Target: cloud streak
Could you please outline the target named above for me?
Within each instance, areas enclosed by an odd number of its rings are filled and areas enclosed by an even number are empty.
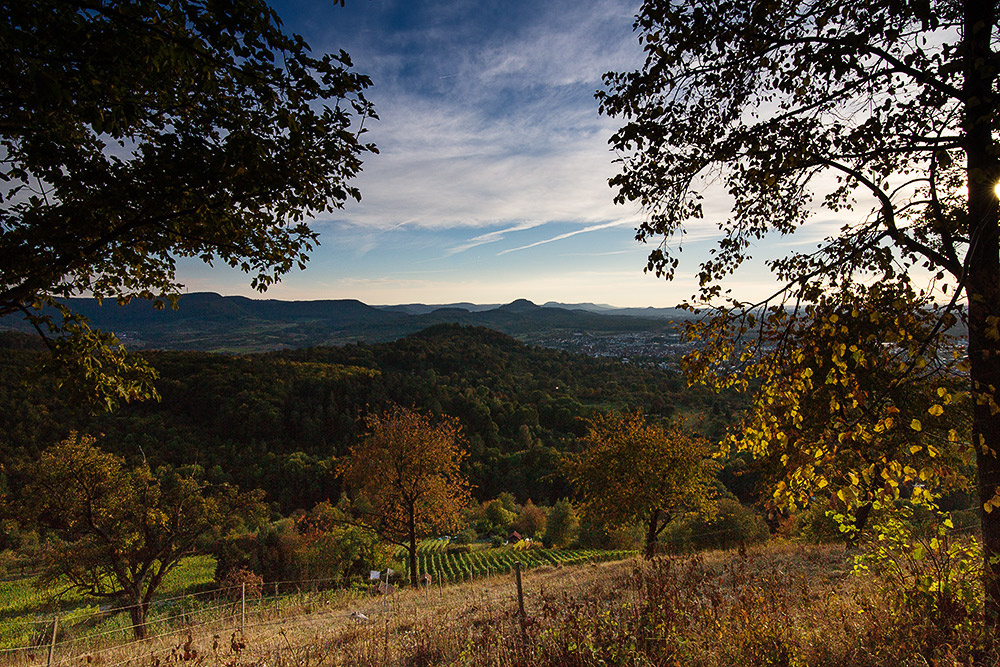
[[[629,226],[633,223],[629,221],[616,220],[608,223],[593,225],[545,239],[521,246],[504,250],[497,254],[502,255],[537,247],[546,244],[570,238],[577,235],[615,227]]]

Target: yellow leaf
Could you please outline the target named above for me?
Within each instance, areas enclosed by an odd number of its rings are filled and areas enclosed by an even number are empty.
[[[920,421],[918,419],[914,419],[911,421],[910,428],[913,430],[918,431],[918,432],[922,430],[922,426]]]
[[[943,408],[940,404],[936,404],[928,409],[928,413],[935,417],[940,416],[944,412]]]
[[[910,452],[911,454],[915,454],[923,449],[921,445],[914,445],[910,447]]]

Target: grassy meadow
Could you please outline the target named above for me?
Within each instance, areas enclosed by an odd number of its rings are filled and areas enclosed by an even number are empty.
[[[447,665],[477,667],[652,665],[719,667],[732,665],[893,667],[998,664],[999,655],[991,637],[956,615],[945,619],[898,606],[899,599],[877,575],[853,572],[854,556],[841,546],[810,546],[773,541],[760,547],[646,561],[635,559],[565,566],[543,565],[523,573],[525,617],[519,617],[514,577],[510,574],[415,590],[401,589],[386,597],[348,590],[322,597],[289,596],[282,605],[258,605],[248,612],[242,634],[228,617],[224,622],[197,624],[141,644],[122,644],[110,649],[60,653],[57,665],[137,665],[157,667],[170,662],[238,667],[414,666]],[[13,667],[44,663],[44,656],[21,654],[8,661]]]
[[[102,649],[131,642],[131,629],[128,613],[112,600],[97,600],[59,587],[39,588],[34,577],[0,583],[0,651],[9,656],[45,655],[52,636],[53,618],[59,617],[57,645],[70,649]],[[172,572],[154,601],[150,614],[150,634],[173,636],[190,628],[211,627],[236,627],[243,618],[239,591],[219,591],[214,583],[215,559],[210,555],[188,557]],[[526,548],[529,543],[493,548],[481,544],[463,553],[448,553],[446,539],[427,539],[418,546],[418,570],[430,573],[437,588],[449,583],[492,578],[510,572],[518,560],[524,569],[551,568],[621,559],[631,556],[634,552],[585,549],[552,549]],[[365,595],[363,582],[359,581],[348,591],[322,590],[322,582],[285,582],[274,590],[266,583],[261,598],[247,600],[251,615],[286,613],[302,606],[329,605],[331,601]],[[12,649],[35,647],[23,653]]]

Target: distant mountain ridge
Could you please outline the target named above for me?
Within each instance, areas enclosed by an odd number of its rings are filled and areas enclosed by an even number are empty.
[[[92,298],[69,299],[70,308],[88,318],[95,327],[112,331],[133,348],[244,352],[361,342],[391,341],[437,324],[452,323],[487,327],[524,340],[562,333],[586,333],[602,335],[644,332],[667,333],[674,329],[666,313],[675,313],[678,320],[691,316],[677,309],[620,309],[594,304],[559,304],[552,301],[540,306],[524,298],[496,306],[461,303],[439,305],[411,304],[392,306],[371,306],[354,299],[295,301],[250,298],[205,292],[181,295],[177,309],[157,309],[148,301],[138,299],[122,307],[109,300],[102,305]],[[28,330],[26,324],[0,320],[0,327]]]

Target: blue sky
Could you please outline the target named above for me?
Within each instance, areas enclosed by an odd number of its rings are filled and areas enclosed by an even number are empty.
[[[614,206],[607,179],[616,172],[607,140],[618,123],[598,115],[594,94],[607,70],[633,69],[641,63],[641,51],[631,26],[638,3],[619,0],[482,0],[348,0],[346,9],[329,0],[283,0],[274,3],[288,30],[302,34],[316,52],[347,50],[358,70],[372,77],[370,94],[381,120],[370,124],[370,136],[382,153],[370,157],[358,182],[364,201],[313,222],[322,239],[306,271],[289,274],[265,296],[283,299],[356,298],[370,304],[473,302],[501,303],[524,297],[534,301],[595,302],[623,306],[672,306],[694,293],[696,261],[711,246],[712,225],[691,228],[684,242],[684,262],[673,284],[642,273],[649,248],[633,240],[642,213],[630,206]],[[257,296],[240,273],[186,261],[178,273],[188,290]],[[747,269],[736,282],[746,299],[764,293],[772,286],[765,273]],[[725,201],[715,202],[722,214]]]

